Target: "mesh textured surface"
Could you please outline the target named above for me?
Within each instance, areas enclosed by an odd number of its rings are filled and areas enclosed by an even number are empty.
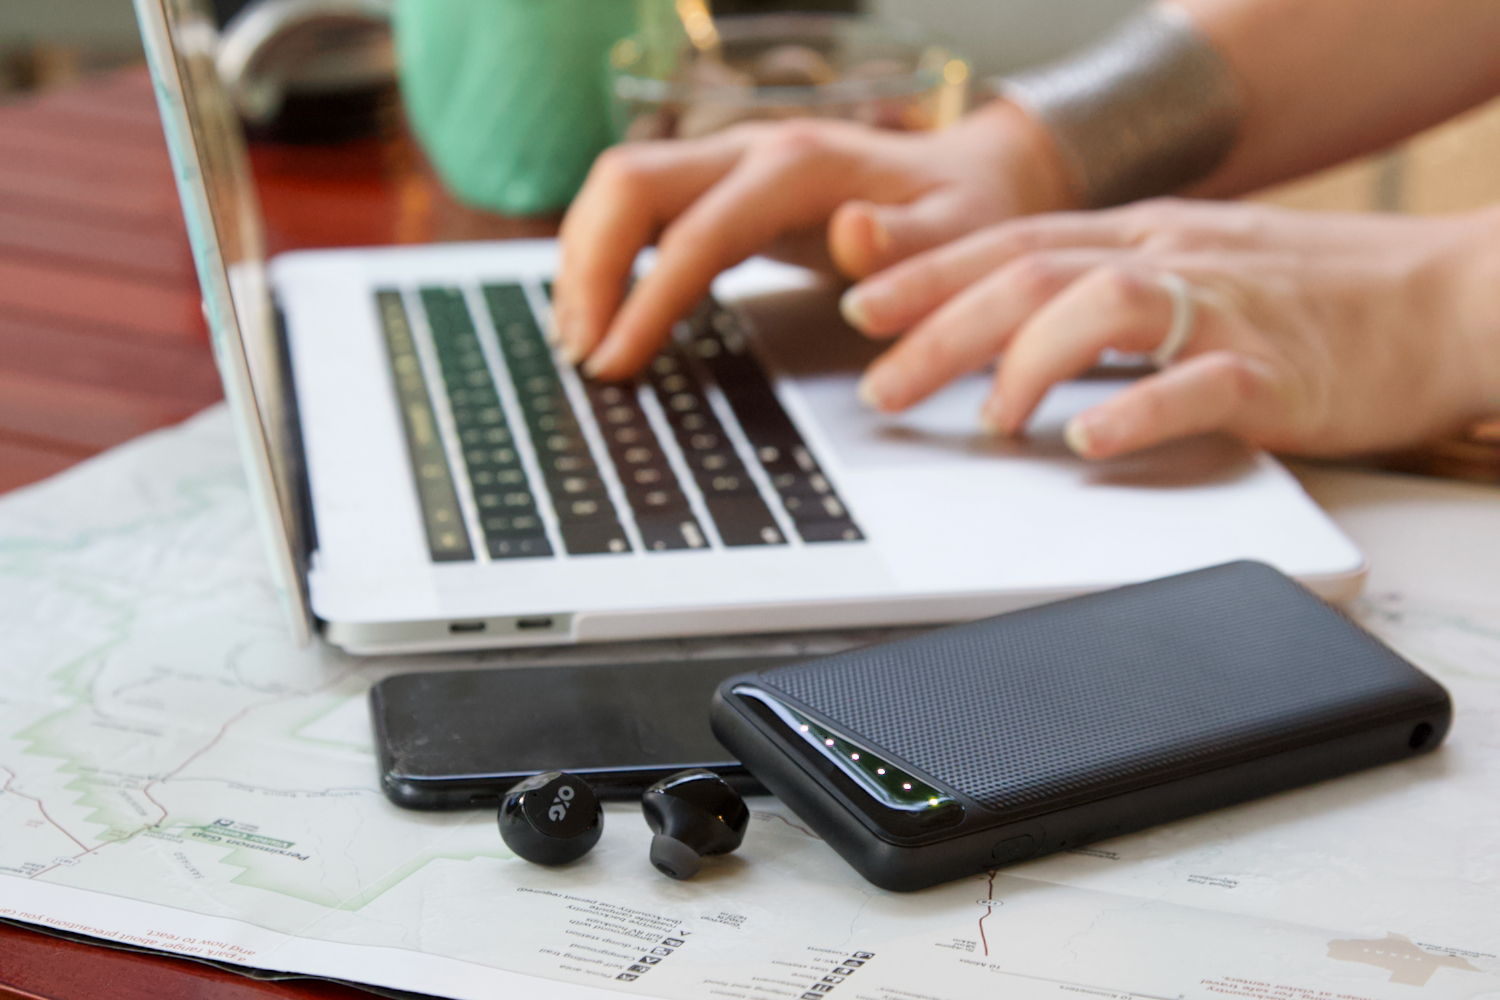
[[[1239,563],[1017,613],[763,673],[761,682],[807,705],[852,734],[992,809],[1018,808],[1042,798],[1088,792],[1163,767],[1210,762],[1307,725],[1346,723],[1352,714],[1391,712],[1414,696],[1443,697],[1435,683],[1284,576],[1259,564]]]

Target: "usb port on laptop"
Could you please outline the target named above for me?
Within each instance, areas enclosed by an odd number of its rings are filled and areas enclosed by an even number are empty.
[[[477,633],[486,631],[487,623],[481,620],[479,621],[473,621],[451,622],[449,626],[450,633],[455,634]]]

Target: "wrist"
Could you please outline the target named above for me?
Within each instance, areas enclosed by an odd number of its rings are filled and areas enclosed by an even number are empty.
[[[1189,12],[1170,0],[1153,4],[1130,19],[1104,40],[1059,62],[1010,75],[991,85],[1045,126],[1084,207],[1101,208],[1179,192],[1211,175],[1235,147],[1245,110],[1245,93],[1228,63]]]
[[[993,176],[1008,183],[1013,203],[1008,214],[1018,215],[1083,208],[1081,197],[1075,189],[1065,162],[1047,126],[1012,102],[1002,98],[981,106],[952,128],[966,143],[977,147],[983,160],[991,165]]]

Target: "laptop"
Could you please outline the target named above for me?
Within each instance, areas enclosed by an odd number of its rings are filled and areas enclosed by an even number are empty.
[[[297,252],[265,262],[242,133],[215,72],[217,30],[196,0],[135,0],[198,267],[212,339],[276,581],[300,640],[316,635],[358,654],[949,622],[1240,558],[1266,561],[1334,600],[1353,597],[1363,581],[1364,558],[1274,459],[1226,439],[1204,437],[1103,464],[1074,459],[1060,439],[1066,417],[1120,389],[1120,380],[1091,378],[1056,387],[1021,442],[986,439],[975,424],[987,377],[963,379],[903,416],[877,416],[857,404],[854,385],[871,347],[837,320],[833,290],[808,272],[758,259],[727,273],[636,381],[595,383],[561,360],[550,341],[550,282],[559,254],[550,240]]]

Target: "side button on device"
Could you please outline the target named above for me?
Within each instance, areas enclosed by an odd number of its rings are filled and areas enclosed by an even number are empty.
[[[998,865],[1010,864],[1026,859],[1036,852],[1039,846],[1039,840],[1028,834],[1019,835],[998,842],[992,852],[992,860]]]

